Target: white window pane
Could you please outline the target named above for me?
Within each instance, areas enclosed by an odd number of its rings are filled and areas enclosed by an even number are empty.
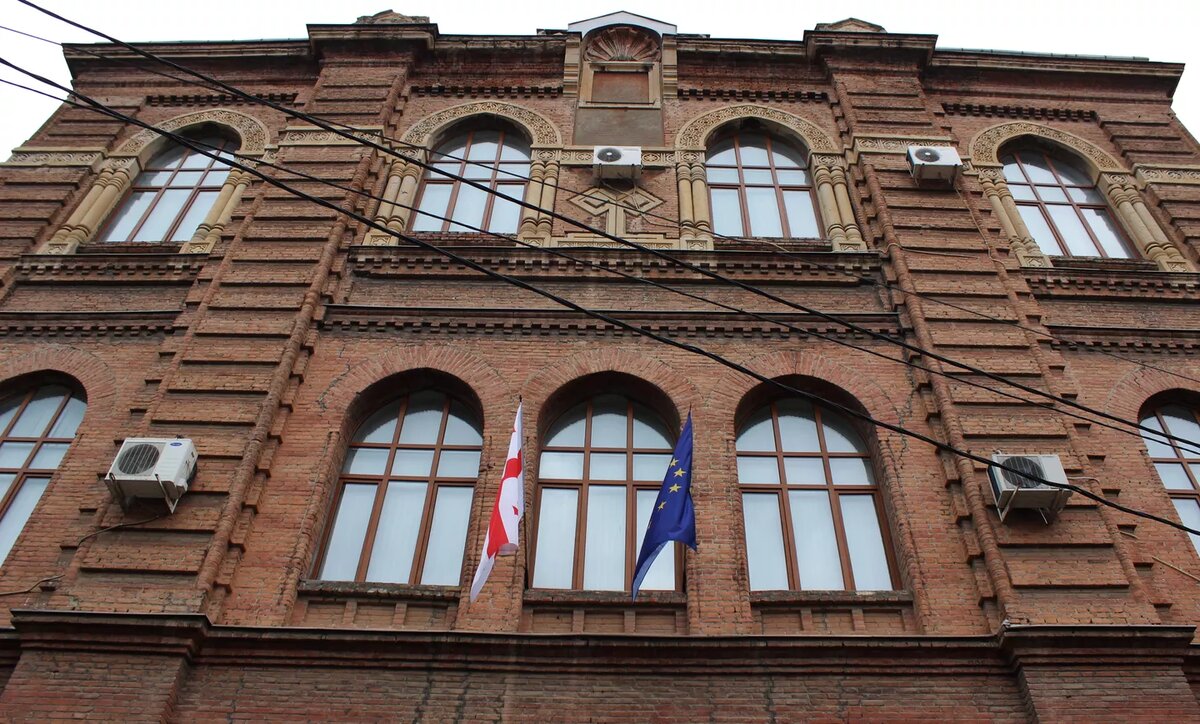
[[[1036,197],[1031,186],[1022,183],[1018,184],[1009,184],[1009,191],[1015,200],[1036,200]]]
[[[824,236],[818,226],[812,196],[806,191],[785,191],[784,198],[791,237],[801,239],[820,238]]]
[[[1074,209],[1068,206],[1046,206],[1051,219],[1071,254],[1082,256],[1096,256],[1100,253],[1092,241]]]
[[[869,495],[841,495],[840,502],[856,590],[893,590],[874,497]]]
[[[480,451],[464,451],[442,450],[439,457],[438,472],[438,477],[446,477],[477,478],[479,471]]]
[[[1053,163],[1054,167],[1058,174],[1065,183],[1080,186],[1089,186],[1093,184],[1093,180],[1089,174],[1077,168],[1073,165],[1060,159],[1056,158]]]
[[[745,190],[751,229],[750,235],[756,237],[781,237],[783,233],[779,208],[775,188],[764,188],[752,187]]]
[[[489,161],[483,162],[470,162],[464,165],[461,172],[463,177],[477,181],[490,182],[495,170],[495,165]]]
[[[646,575],[643,578],[640,590],[675,590],[675,560],[676,544],[669,544],[661,549]],[[650,517],[658,494],[656,490],[638,490],[636,494],[637,514],[637,535],[635,541],[635,556],[640,554],[641,548]]]
[[[754,415],[743,427],[737,438],[736,449],[740,452],[755,452],[759,451],[770,452],[775,451],[775,440],[773,424],[769,408],[763,408]]]
[[[166,240],[168,232],[176,220],[192,193],[191,189],[183,190],[173,189],[162,192],[159,199],[150,212],[142,226],[135,234],[135,240],[139,241],[156,242]]]
[[[0,522],[0,562],[6,559],[15,541],[22,530],[49,482],[48,478],[26,478],[11,503]]]
[[[582,447],[584,443],[586,404],[580,404],[570,410],[558,419],[547,434],[546,446],[565,446]]]
[[[633,479],[637,481],[659,481],[663,480],[672,457],[670,454],[655,455],[647,454],[636,454],[633,460]]]
[[[828,495],[825,491],[790,491],[789,495],[799,575],[800,588],[804,590],[841,590],[845,588]]]
[[[14,480],[15,480],[16,474],[10,473],[0,474],[0,500],[6,495]]]
[[[0,410],[0,435],[8,427],[20,405],[24,398],[24,394],[10,397],[4,401],[3,406]]]
[[[482,441],[482,435],[475,421],[475,417],[463,404],[452,400],[444,438],[445,444],[458,445],[479,445]]]
[[[400,434],[399,442],[403,444],[436,444],[442,420],[445,398],[440,392],[426,391],[410,395]]]
[[[1051,256],[1057,256],[1063,254],[1044,216],[1037,206],[1018,205],[1018,211],[1025,225],[1041,251],[1045,254]]]
[[[1168,433],[1175,437],[1181,438],[1191,443],[1188,447],[1195,449],[1200,449],[1200,427],[1189,409],[1179,405],[1172,404],[1164,407],[1161,412],[1164,418]]]
[[[400,401],[396,401],[378,410],[359,427],[354,437],[355,442],[382,444],[389,444],[393,441],[399,412]]]
[[[100,238],[101,241],[123,242],[129,240],[129,236],[133,229],[149,207],[155,196],[156,192],[134,192],[128,197],[115,214],[112,221]]]
[[[1142,430],[1141,434],[1146,444],[1149,456],[1153,458],[1176,457],[1176,453],[1168,441],[1162,438],[1155,436],[1148,432]],[[1155,415],[1148,415],[1139,422],[1141,426],[1158,432],[1162,432],[1162,428]]]
[[[432,466],[434,451],[419,449],[396,449],[390,475],[400,477],[416,477],[425,478],[429,476]]]
[[[421,521],[424,511],[427,483],[392,481],[388,485],[372,548],[370,561],[365,580],[376,582],[408,583],[410,579],[414,553],[420,530]]]
[[[731,166],[736,164],[736,159],[733,147],[733,143],[730,138],[713,145],[709,151],[707,157],[707,163],[717,165],[726,165]]]
[[[86,403],[78,397],[72,397],[64,407],[49,434],[50,437],[59,438],[73,438],[86,410]],[[0,420],[0,431],[5,424]]]
[[[204,171],[180,171],[173,176],[169,185],[176,188],[189,188],[197,186],[204,175]]]
[[[658,417],[646,407],[635,403],[633,407],[634,412],[633,427],[633,447],[638,448],[650,448],[673,449],[673,444],[670,440],[670,435],[668,430]]]
[[[1183,524],[1194,529],[1200,529],[1200,506],[1195,499],[1172,499]],[[1200,552],[1200,537],[1190,533],[1189,535],[1195,548]]]
[[[1018,154],[1023,162],[1025,170],[1031,180],[1035,183],[1057,183],[1057,179],[1050,170],[1043,154],[1031,151],[1023,151]]]
[[[737,457],[738,477],[740,483],[779,483],[778,463],[774,457],[756,457],[741,456]]]
[[[30,467],[35,469],[44,470],[51,470],[56,469],[65,455],[69,446],[69,443],[43,443],[31,462]]]
[[[743,235],[741,212],[738,190],[734,189],[712,188],[711,193],[713,222],[716,235],[739,237]]]
[[[790,399],[779,401],[776,406],[779,423],[782,448],[785,452],[820,452],[820,445],[814,416],[811,404],[805,400]]]
[[[769,162],[766,147],[766,139],[760,135],[754,134],[742,135],[739,149],[741,164],[745,166],[768,166]]]
[[[625,590],[626,516],[626,490],[624,486],[590,486],[588,492],[587,529],[585,544],[585,562],[583,588],[589,590]]]
[[[589,478],[593,480],[626,480],[626,453],[592,453],[590,459]]]
[[[781,186],[805,186],[809,185],[809,180],[807,172],[801,169],[793,170],[777,170],[777,178]]]
[[[775,182],[771,169],[743,169],[743,180],[745,184],[752,185],[756,185],[773,186]]]
[[[710,167],[706,169],[707,179],[710,184],[738,184],[739,180],[738,173],[736,168],[716,168]]]
[[[172,145],[154,157],[148,164],[148,168],[159,169],[173,169],[182,161],[188,149],[180,145]]]
[[[1192,490],[1193,487],[1182,465],[1171,463],[1156,463],[1155,466],[1158,476],[1166,488],[1174,490]]]
[[[743,507],[750,586],[751,590],[785,590],[789,588],[778,499],[776,494],[749,494],[743,494]]]
[[[209,164],[211,159],[204,154],[191,149],[187,149],[187,155],[180,167],[183,169],[205,169]],[[215,139],[205,139],[196,144],[205,151],[209,151],[208,145],[216,145]]]
[[[497,158],[500,135],[498,131],[480,131],[473,134],[468,155],[469,160],[493,160]]]
[[[463,158],[466,154],[467,134],[462,134],[443,143],[437,150],[435,157],[441,155],[457,158]]]
[[[164,186],[169,182],[173,175],[173,171],[147,171],[139,174],[136,178],[133,185],[136,187],[160,187]]]
[[[857,432],[847,420],[832,412],[822,411],[823,431],[828,452],[845,452],[863,454],[867,454],[867,450]]]
[[[481,227],[488,200],[489,194],[480,189],[462,183],[459,188],[452,215],[453,222],[458,222],[450,225],[449,232],[474,232]]]
[[[468,487],[455,487],[443,486],[438,489],[425,560],[420,583],[428,585],[459,585],[473,490]]]
[[[419,207],[411,227],[412,231],[439,231],[443,228],[444,220],[436,217],[447,217],[446,211],[452,188],[450,184],[437,183],[437,184],[427,182],[423,190]]]
[[[14,437],[38,437],[42,435],[51,422],[64,397],[69,394],[65,387],[54,385],[39,388],[21,414],[9,434]]]
[[[1105,204],[1105,197],[1093,187],[1068,187],[1068,192],[1072,199],[1078,202],[1093,204]]]
[[[1025,183],[1026,179],[1012,155],[1006,155],[1001,158],[1003,164],[1004,176],[1006,180],[1010,182]]]
[[[203,191],[198,193],[176,230],[170,238],[174,241],[188,241],[209,212],[219,194],[219,191]]]
[[[10,442],[0,443],[0,468],[18,468],[23,467],[33,449],[34,443],[30,442]]]
[[[591,447],[625,448],[628,443],[627,418],[627,401],[622,397],[611,395],[605,395],[594,398],[591,422]]]
[[[554,452],[546,451],[542,453],[539,469],[539,478],[544,479],[567,480],[581,480],[583,475],[583,453],[565,452]]]
[[[384,475],[389,450],[372,448],[352,448],[347,453],[347,458],[342,470],[347,474],[364,475]]]
[[[230,174],[227,168],[222,169],[223,164],[219,164],[216,168],[210,171],[206,174],[202,183],[202,187],[213,188],[220,188],[225,182]]]
[[[822,458],[811,458],[787,457],[784,462],[786,479],[787,483],[793,485],[823,485],[827,482]]]
[[[1102,209],[1080,209],[1085,220],[1107,255],[1112,258],[1128,258],[1129,254],[1121,240],[1121,235],[1115,223],[1107,211]]]
[[[529,160],[531,156],[530,147],[523,139],[510,134],[506,134],[499,158],[503,161],[508,161]]]
[[[803,158],[799,151],[785,144],[776,141],[772,143],[772,160],[776,168],[800,168],[805,165]]]
[[[1067,196],[1064,190],[1060,187],[1056,185],[1054,186],[1038,186],[1036,190],[1041,199],[1045,202],[1050,203],[1067,203]]]
[[[533,588],[572,588],[572,582],[575,544],[578,490],[546,488],[541,491],[541,499],[538,512],[537,552],[534,570]]]
[[[346,484],[342,494],[320,574],[322,580],[354,581],[377,487],[372,484]]]
[[[491,232],[502,233],[517,233],[522,209],[517,203],[496,196],[493,201],[493,207],[488,228]],[[524,190],[524,185],[503,184],[498,187],[499,192],[518,200],[523,200]]]
[[[832,482],[836,485],[861,485],[868,486],[874,484],[873,475],[867,460],[860,458],[830,458],[830,469],[832,477]]]

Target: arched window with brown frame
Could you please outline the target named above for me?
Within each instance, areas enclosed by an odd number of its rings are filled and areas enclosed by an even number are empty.
[[[594,394],[570,407],[555,420],[544,437],[539,459],[531,584],[532,588],[629,591],[638,550],[654,503],[672,456],[675,436],[662,417],[646,405],[623,394]],[[682,553],[680,545],[674,544],[674,555],[660,554],[643,581],[642,590],[682,590]]]
[[[97,238],[100,242],[187,242],[212,208],[229,174],[230,167],[225,163],[178,144],[172,144],[151,158],[134,180],[128,194],[110,217]],[[218,135],[202,135],[194,139],[205,148],[216,147],[217,153],[237,151],[238,143]]]
[[[766,130],[750,127],[736,130],[719,137],[709,148],[706,158],[706,172],[714,230],[718,235],[734,237],[768,237],[798,239],[822,239],[822,226],[818,214],[813,180],[808,168],[807,154],[781,137]]]
[[[757,408],[740,428],[736,441],[738,479],[742,497],[750,586],[752,590],[893,590],[899,586],[872,458],[861,436],[844,417],[800,399],[777,399]]]
[[[1200,529],[1200,400],[1193,396],[1152,403],[1143,412],[1140,425],[1180,439],[1174,440],[1142,431],[1148,454],[1182,522],[1187,526]],[[1190,535],[1194,546],[1200,553],[1200,536]],[[1191,445],[1180,441],[1190,441]]]
[[[1001,155],[1006,185],[1014,200],[1022,220],[1041,251],[1048,256],[1087,256],[1125,259],[1137,256],[1134,247],[1116,221],[1103,193],[1098,189],[1094,179],[1073,160],[1060,153],[1053,153],[1041,147],[1024,144]]]
[[[315,567],[318,579],[455,586],[461,583],[461,569],[475,482],[479,473],[482,439],[479,418],[466,403],[437,389],[424,389],[387,402],[375,411],[358,428],[349,444],[332,507],[331,519]]]
[[[86,403],[81,393],[63,384],[52,382],[30,387],[6,397],[0,404],[0,562],[7,558],[13,546],[73,441],[86,409]]]
[[[430,169],[425,171],[417,199],[417,209],[412,226],[413,231],[476,233],[476,228],[498,233],[517,233],[522,207],[510,200],[499,197],[497,193],[522,201],[530,172],[531,152],[529,142],[523,135],[503,124],[469,126],[438,145],[429,157],[434,167],[481,184],[490,190],[485,191]]]

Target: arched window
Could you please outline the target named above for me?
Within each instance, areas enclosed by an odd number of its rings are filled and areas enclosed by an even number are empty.
[[[476,416],[462,403],[436,390],[425,390],[388,403],[371,415],[357,430],[348,449],[333,507],[334,513],[316,569],[320,579],[459,586],[474,483],[478,477],[482,442],[481,428]]]
[[[1044,254],[1054,256],[1098,256],[1114,258],[1131,258],[1132,247],[1113,218],[1104,197],[1088,174],[1060,156],[1053,156],[1040,149],[1026,148],[1001,155],[1006,182],[1026,227]]]
[[[1150,458],[1183,523],[1194,528],[1200,528],[1200,404],[1180,404],[1176,402],[1153,407],[1144,413],[1140,425],[1198,444],[1193,445],[1155,436],[1151,433],[1142,432]],[[1200,537],[1191,534],[1193,545],[1200,551]]]
[[[723,138],[709,149],[706,162],[707,179],[710,190],[714,229],[717,234],[736,237],[820,238],[822,234],[816,210],[812,179],[807,169],[807,160],[803,154],[776,136],[765,133],[740,132]]]
[[[6,558],[74,438],[87,406],[81,395],[61,385],[50,383],[10,397],[0,403],[0,519],[0,562]]]
[[[474,181],[515,199],[523,200],[526,182],[530,172],[530,146],[519,134],[503,129],[484,129],[468,131],[452,138],[438,146],[430,158],[437,168]],[[475,232],[462,224],[499,233],[516,233],[519,225],[521,206],[431,170],[426,170],[417,205],[418,209],[412,229],[418,231]],[[426,214],[433,214],[453,221],[446,221]]]
[[[117,242],[187,242],[211,209],[229,173],[229,165],[179,145],[172,145],[153,157],[135,179],[128,195],[111,217],[98,237],[98,241]],[[197,137],[196,142],[227,151],[236,151],[236,143],[220,136]]]
[[[532,580],[533,588],[607,590],[629,590],[638,551],[655,499],[671,459],[674,437],[660,417],[645,406],[618,394],[598,395],[569,409],[549,429],[539,458],[535,552]],[[641,585],[644,590],[678,590],[681,553],[676,543],[674,556],[660,554]]]
[[[800,399],[777,400],[758,410],[739,431],[736,444],[738,476],[742,495],[751,590],[891,590],[897,587],[881,504],[876,487],[870,456],[861,438],[844,418]]]

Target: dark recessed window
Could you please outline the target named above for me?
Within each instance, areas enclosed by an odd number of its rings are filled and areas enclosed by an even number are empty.
[[[823,237],[817,214],[811,177],[807,169],[807,160],[801,152],[775,136],[762,133],[740,133],[723,138],[709,149],[706,162],[707,179],[710,190],[714,231],[719,235],[735,237],[765,237],[815,239]]]
[[[457,176],[472,180],[491,190],[515,199],[524,200],[525,187],[530,170],[530,146],[522,137],[505,130],[474,130],[455,137],[440,145],[430,157],[435,166]],[[418,231],[475,232],[477,228],[499,233],[515,233],[518,229],[522,207],[496,195],[427,169],[423,182],[412,229]]]
[[[1167,404],[1153,409],[1143,415],[1140,425],[1197,444],[1192,445],[1156,436],[1146,432],[1142,433],[1150,457],[1161,481],[1167,490],[1183,523],[1189,527],[1200,528],[1200,412],[1195,405]],[[1194,545],[1200,553],[1200,537],[1190,535]]]

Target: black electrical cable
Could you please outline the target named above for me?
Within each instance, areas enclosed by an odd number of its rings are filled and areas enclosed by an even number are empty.
[[[73,95],[88,104],[126,122],[158,134],[209,158],[221,161],[246,172],[292,195],[323,207],[416,246],[432,251],[475,271],[546,298],[581,314],[653,340],[706,358],[796,396],[883,429],[924,442],[940,450],[1053,488],[1072,491],[1106,506],[1199,536],[1200,531],[1157,515],[1125,506],[1074,484],[1053,482],[1010,466],[955,447],[930,436],[876,418],[852,408],[765,376],[709,350],[670,338],[604,313],[591,310],[572,301],[517,278],[488,268],[451,250],[388,228],[361,214],[344,209],[339,205],[304,192],[238,161],[212,153],[193,143],[191,139],[172,132],[166,131],[110,108],[79,92],[73,91],[0,58],[0,63]]]

